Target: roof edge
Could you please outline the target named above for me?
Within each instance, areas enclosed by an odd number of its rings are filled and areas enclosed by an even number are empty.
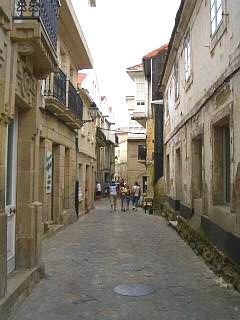
[[[165,74],[166,69],[170,54],[174,40],[176,33],[177,29],[179,25],[183,10],[186,0],[181,0],[181,2],[175,18],[175,23],[170,39],[168,47],[168,50],[166,58],[163,69],[160,80],[160,87],[162,86],[162,82]]]

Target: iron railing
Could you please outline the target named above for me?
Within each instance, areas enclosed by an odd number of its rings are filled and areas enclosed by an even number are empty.
[[[77,91],[71,82],[69,80],[68,97],[68,106],[69,110],[73,112],[76,116],[78,119],[82,120],[83,112],[83,104],[82,100]]]
[[[79,94],[74,86],[69,80],[64,72],[59,68],[58,71],[51,75],[45,82],[45,84],[44,95],[50,97],[50,96],[55,98],[63,104],[72,112],[73,112],[78,120],[82,120],[83,112],[83,103],[81,98]],[[68,89],[68,103],[67,100],[67,87]]]
[[[15,0],[15,10],[14,19],[28,20],[35,19],[40,21],[54,49],[56,50],[57,46],[58,19],[58,16],[60,4],[59,0]]]
[[[57,73],[56,71],[54,74],[53,85],[53,96],[65,105],[66,105],[66,85],[67,77],[60,68]]]
[[[67,77],[65,73],[59,68],[58,71],[53,74],[50,75],[46,81],[45,79],[44,94],[46,96],[51,96],[55,98],[66,106],[66,102],[67,82]]]

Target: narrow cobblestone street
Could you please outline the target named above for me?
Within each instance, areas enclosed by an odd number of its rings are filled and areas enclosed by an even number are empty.
[[[142,211],[124,213],[119,211],[111,213],[106,199],[96,203],[96,209],[50,239],[44,242],[44,256],[46,267],[46,277],[35,288],[32,293],[18,309],[11,319],[16,320],[87,320],[94,319],[103,320],[107,319],[132,320],[180,320],[184,319],[199,320],[215,319],[220,320],[240,319],[240,298],[238,293],[220,284],[217,278],[203,262],[167,224],[161,217],[145,215]],[[154,286],[155,292],[149,295],[138,297],[123,296],[112,292],[115,286],[132,283],[140,283]]]

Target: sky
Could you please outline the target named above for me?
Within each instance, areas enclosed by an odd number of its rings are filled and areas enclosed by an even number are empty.
[[[157,48],[169,42],[170,37],[174,26],[175,16],[180,4],[180,0],[96,0],[97,5],[95,8],[88,5],[88,0],[71,0],[75,10],[92,56],[94,69],[97,75],[101,96],[107,96],[109,105],[113,108],[115,115],[115,122],[117,127],[126,126],[128,120],[125,96],[130,95],[134,95],[134,86],[133,82],[126,72],[126,68],[133,66],[142,62],[142,57]]]

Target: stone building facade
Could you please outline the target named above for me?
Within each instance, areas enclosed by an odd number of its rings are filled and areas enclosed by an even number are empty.
[[[131,188],[137,181],[141,188],[141,192],[142,192],[146,193],[147,189],[147,185],[146,164],[146,149],[145,145],[146,141],[144,138],[140,139],[139,137],[133,137],[130,135],[128,135],[127,144],[127,180],[130,187]]]
[[[94,130],[95,146],[95,168],[94,172],[95,178],[95,182],[99,182],[102,187],[102,193],[104,196],[104,191],[114,176],[115,168],[114,169],[115,163],[115,151],[116,141],[114,117],[114,113],[112,107],[108,103],[107,96],[101,96],[97,76],[94,70],[87,70],[83,73],[79,73],[79,80],[81,83],[81,87],[85,89],[85,91],[93,102],[95,103],[97,110],[97,115],[93,125]],[[90,130],[90,134],[92,137],[92,130]],[[95,184],[94,191],[96,191],[96,183]],[[91,153],[90,150],[84,150]]]
[[[115,150],[115,180],[119,180],[123,179],[129,183],[130,189],[137,181],[141,187],[141,191],[146,191],[147,187],[146,182],[147,182],[145,157],[146,155],[145,142],[146,142],[144,137],[141,138],[135,135],[132,135],[127,132],[126,128],[120,128],[121,132],[117,134],[118,136],[118,145]]]
[[[159,164],[163,164],[163,153],[160,144],[161,137],[163,133],[159,124],[159,113],[161,107],[160,105],[162,98],[162,96],[159,90],[159,81],[163,67],[165,62],[165,58],[167,53],[168,45],[164,45],[154,50],[143,57],[143,66],[144,74],[146,81],[146,142],[147,152],[146,156],[147,178],[147,192],[148,196],[153,197],[157,186],[156,185],[159,181],[162,176]],[[155,203],[156,206],[156,200]]]
[[[146,192],[147,188],[146,154],[146,83],[143,70],[143,64],[140,64],[127,68],[127,73],[134,82],[135,90],[135,96],[126,96],[126,100],[128,111],[128,126],[125,128],[121,128],[122,134],[119,134],[119,146],[118,151],[120,154],[116,162],[118,170],[123,176],[119,177],[125,179],[124,175],[126,172],[126,179],[131,188],[137,180],[141,188],[142,191]],[[116,171],[115,175],[119,174]]]
[[[115,181],[123,179],[127,181],[128,177],[127,164],[127,148],[128,146],[127,141],[128,137],[128,133],[125,133],[123,129],[123,132],[117,134],[119,143],[118,142],[118,146],[115,149]]]
[[[96,119],[91,119],[91,115],[89,111],[91,107],[95,107],[95,103],[90,96],[86,89],[81,88],[80,93],[83,103],[83,124],[82,128],[78,132],[78,153],[77,168],[79,179],[79,210],[80,214],[84,214],[94,207],[94,199],[96,179]]]
[[[164,95],[164,140],[166,193],[170,204],[195,228],[201,228],[209,238],[222,250],[226,252],[239,263],[240,225],[240,150],[239,146],[240,128],[240,91],[239,87],[240,75],[240,25],[239,20],[240,8],[238,0],[203,1],[197,0],[186,0],[181,2],[170,42],[169,49],[161,84],[161,89]]]
[[[102,193],[104,196],[105,189],[114,178],[115,168],[115,151],[116,141],[115,132],[111,131],[112,126],[110,122],[103,116],[101,112],[99,112],[99,117],[97,120],[96,146],[96,159],[97,163],[96,168],[97,168],[96,173],[96,181],[100,182],[102,189]]]
[[[146,156],[146,137],[145,132],[146,130],[143,125],[145,120],[144,112],[145,104],[145,98],[143,101],[143,95],[141,90],[139,100],[142,104],[138,105],[134,96],[126,96],[126,99],[128,111],[128,126],[126,127],[119,128],[118,138],[119,142],[115,152],[115,179],[122,179],[126,180],[131,188],[135,183],[137,181],[141,187],[142,191],[146,192],[147,186]],[[142,65],[133,67],[135,76],[131,73],[133,79],[140,76],[139,82],[142,90],[145,92],[145,87],[141,85],[144,83],[144,79]],[[128,68],[128,72],[131,72],[132,68]]]
[[[83,103],[76,89],[77,79],[77,69],[92,68],[91,57],[70,0],[56,1],[42,1],[41,11],[38,7],[33,8],[29,2],[1,1],[0,10],[0,142],[1,147],[0,156],[0,312],[1,318],[6,316],[7,309],[4,303],[10,299],[12,304],[17,299],[18,295],[34,282],[39,278],[42,269],[41,250],[41,235],[53,225],[68,223],[76,218],[75,203],[75,185],[77,177],[76,162],[77,157],[76,150],[77,131],[81,126]],[[13,287],[15,277],[24,280],[17,287]],[[13,294],[16,288],[18,294]]]

